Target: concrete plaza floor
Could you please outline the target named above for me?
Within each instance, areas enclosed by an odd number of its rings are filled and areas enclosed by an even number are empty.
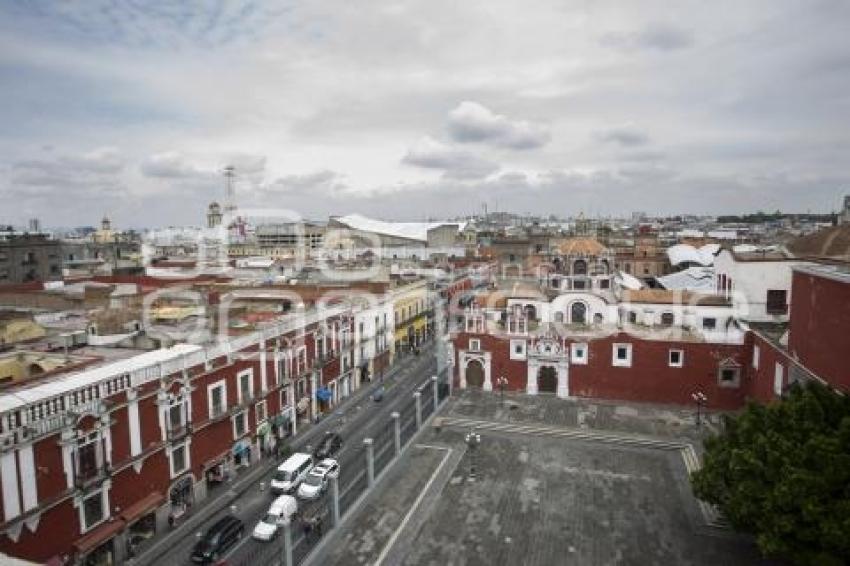
[[[312,564],[463,565],[535,565],[656,564],[671,565],[764,564],[751,540],[708,524],[710,518],[690,493],[687,450],[693,437],[703,433],[694,427],[693,419],[670,408],[562,401],[554,398],[517,396],[509,398],[516,408],[503,408],[497,395],[462,393],[444,408],[434,426],[422,432],[366,499],[331,535]],[[482,440],[475,454],[476,479],[468,479],[473,457],[463,438],[474,422]]]

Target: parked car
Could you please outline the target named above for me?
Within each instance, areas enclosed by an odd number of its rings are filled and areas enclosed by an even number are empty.
[[[304,499],[315,499],[321,496],[327,489],[329,478],[334,477],[338,477],[339,471],[339,465],[337,461],[332,459],[325,459],[315,466],[298,488],[297,495]]]
[[[337,454],[342,445],[342,439],[339,434],[332,432],[327,432],[314,451],[313,455],[314,461],[320,461],[331,457]]]
[[[244,526],[242,521],[231,515],[222,518],[210,527],[196,544],[191,555],[191,562],[199,564],[209,564],[217,561],[244,536]]]
[[[384,397],[385,389],[382,385],[373,392],[372,397],[373,401],[378,402],[382,401],[383,397]]]
[[[313,460],[309,454],[301,453],[295,453],[279,466],[275,472],[270,483],[271,491],[276,494],[292,493],[296,490],[301,482],[305,478],[312,468]]]
[[[298,508],[296,499],[292,496],[288,495],[281,495],[273,501],[266,515],[258,522],[253,531],[252,535],[254,539],[265,541],[270,541],[276,536],[281,526],[292,521],[293,517],[297,512]]]

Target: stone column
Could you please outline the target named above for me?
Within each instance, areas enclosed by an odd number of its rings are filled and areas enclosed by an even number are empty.
[[[561,398],[565,398],[569,397],[569,372],[568,363],[565,359],[557,363],[557,396]]]
[[[433,397],[434,413],[436,413],[438,409],[439,405],[439,397],[438,390],[439,386],[438,381],[438,377],[439,376],[435,375],[431,377],[433,390]]]
[[[310,379],[311,381],[311,401],[310,410],[311,422],[315,422],[316,414],[317,398],[316,394],[317,390],[317,372],[312,370]]]
[[[365,438],[363,442],[366,449],[367,471],[368,485],[370,489],[374,484],[375,479],[374,472],[374,446],[372,438]]]
[[[284,541],[283,545],[284,557],[284,562],[285,566],[293,566],[293,554],[292,531],[291,521],[287,520],[283,526],[283,537]]]
[[[397,457],[400,453],[401,449],[401,436],[400,413],[396,411],[390,414],[393,420],[394,428],[395,454]]]
[[[421,429],[422,423],[421,398],[421,394],[418,390],[413,394],[415,401],[416,430]]]
[[[340,505],[339,482],[338,475],[330,477],[332,497],[332,509],[333,527],[338,527],[340,520]]]
[[[454,351],[453,347],[450,342],[447,347],[448,351],[448,365],[447,369],[448,383],[449,388],[448,393],[449,397],[451,396],[453,391],[454,369]]]
[[[527,363],[527,394],[532,395],[536,395],[538,391],[537,384],[537,380],[539,368],[539,363],[535,360],[529,360]]]
[[[459,356],[459,389],[466,389],[467,384],[466,381],[466,371],[467,361],[465,357],[462,352]]]
[[[491,371],[491,352],[484,352],[484,382],[482,387],[483,391],[492,391],[493,387]]]

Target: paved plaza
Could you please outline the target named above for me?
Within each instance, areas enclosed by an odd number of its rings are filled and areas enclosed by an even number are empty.
[[[498,395],[464,394],[452,400],[432,424],[380,480],[376,488],[314,556],[311,564],[512,565],[664,564],[671,565],[764,564],[751,540],[710,524],[712,517],[691,495],[686,474],[696,461],[689,438],[699,435],[690,416],[669,408],[568,402],[552,398],[516,396],[508,399],[516,408],[502,408]],[[476,423],[482,442],[473,457],[464,439],[471,423]],[[469,479],[473,458],[477,476]]]

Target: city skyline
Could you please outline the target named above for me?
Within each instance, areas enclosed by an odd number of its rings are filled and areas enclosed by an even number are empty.
[[[357,212],[385,218],[451,217],[480,211],[483,202],[520,213],[603,216],[646,210],[664,214],[711,214],[764,211],[823,212],[836,211],[849,183],[843,159],[850,141],[844,121],[850,52],[842,30],[850,9],[844,2],[750,2],[745,6],[647,3],[629,8],[611,3],[524,6],[509,2],[455,5],[400,3],[353,9],[344,3],[324,2],[271,8],[256,2],[202,6],[139,6],[109,3],[9,5],[3,8],[0,69],[5,87],[0,96],[5,133],[0,134],[0,223],[22,224],[36,216],[46,225],[94,225],[104,213],[122,226],[201,225],[206,204],[223,198],[222,167],[232,163],[239,173],[237,192],[239,205],[290,208],[309,218]]]

